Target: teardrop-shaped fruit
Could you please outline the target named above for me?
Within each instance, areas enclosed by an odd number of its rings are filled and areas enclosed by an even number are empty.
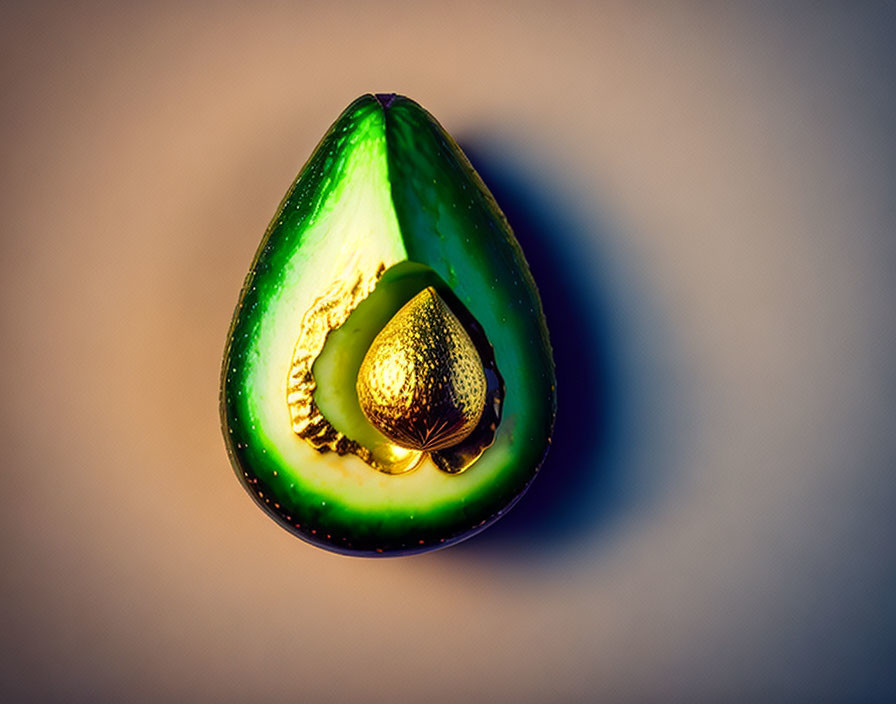
[[[453,140],[425,110],[405,97],[365,95],[350,105],[326,134],[286,196],[265,235],[246,280],[231,327],[223,368],[221,406],[227,448],[239,477],[259,505],[285,527],[309,542],[340,552],[368,555],[418,552],[457,542],[495,521],[521,496],[535,475],[548,447],[555,409],[553,361],[538,294],[522,254],[500,210]]]

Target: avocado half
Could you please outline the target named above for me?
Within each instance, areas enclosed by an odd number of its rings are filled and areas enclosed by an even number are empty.
[[[422,552],[455,543],[487,527],[509,509],[532,482],[549,446],[556,405],[553,358],[539,296],[522,252],[497,204],[455,142],[426,110],[403,95],[368,95],[356,99],[330,128],[287,193],[266,232],[245,281],[231,326],[222,369],[221,416],[229,456],[240,480],[259,505],[282,526],[310,543],[342,553],[370,556]],[[486,380],[485,407],[456,445],[429,452],[401,445],[368,418],[358,399],[358,374],[379,333],[400,321],[417,319],[406,314],[424,292],[443,302],[451,331],[460,325],[475,348]],[[429,331],[409,329],[390,337],[426,346],[434,339]]]

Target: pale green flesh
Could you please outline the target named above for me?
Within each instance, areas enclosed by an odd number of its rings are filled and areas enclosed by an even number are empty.
[[[464,505],[492,487],[509,461],[513,434],[512,419],[502,424],[495,443],[467,473],[454,476],[438,471],[429,460],[409,474],[395,476],[379,473],[355,456],[319,452],[292,431],[285,397],[287,376],[302,317],[317,296],[338,277],[353,277],[358,271],[373,272],[382,264],[389,267],[407,258],[390,197],[382,112],[372,111],[358,128],[355,140],[345,154],[344,174],[306,227],[301,242],[279,274],[279,283],[269,292],[264,310],[256,313],[259,323],[246,355],[250,362],[245,388],[251,391],[247,404],[258,447],[252,449],[268,457],[256,463],[257,475],[266,482],[288,487],[290,498],[297,504],[320,503],[320,514],[337,523],[350,522],[358,515],[404,517],[407,521],[436,522],[445,520],[443,513],[463,516]],[[325,415],[334,413],[334,423],[350,428],[362,427],[350,402],[331,395],[324,381],[328,374],[339,374],[340,359],[318,359],[318,400]],[[364,352],[346,345],[339,347],[352,358],[345,363],[352,365]],[[382,319],[398,304],[397,298],[378,312]],[[331,334],[352,335],[350,329]]]

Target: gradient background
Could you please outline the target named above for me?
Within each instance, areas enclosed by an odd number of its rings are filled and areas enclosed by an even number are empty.
[[[0,13],[0,175],[3,530],[0,698],[62,701],[531,702],[893,699],[896,695],[896,314],[896,49],[896,7],[884,3],[714,6],[708,3],[598,5],[553,3],[268,4],[40,5],[5,3]],[[375,561],[339,557],[305,545],[267,519],[240,487],[226,459],[217,410],[219,364],[231,315],[254,249],[285,190],[327,127],[351,100],[366,91],[401,91],[426,105],[464,146],[515,224],[544,297],[558,362],[560,406],[554,450],[531,492],[503,522],[462,546],[425,556]]]

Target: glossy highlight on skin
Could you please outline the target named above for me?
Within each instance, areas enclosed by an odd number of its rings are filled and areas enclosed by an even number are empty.
[[[327,133],[285,198],[266,233],[245,282],[231,328],[222,373],[222,424],[234,469],[257,503],[283,526],[304,539],[327,549],[358,555],[400,554],[437,548],[468,537],[500,517],[530,485],[548,447],[555,407],[553,362],[538,295],[521,252],[495,202],[450,137],[423,108],[401,95],[382,99],[367,94],[351,104]],[[435,454],[411,471],[395,474],[380,472],[352,452],[320,451],[294,431],[287,402],[287,382],[303,317],[326,290],[342,281],[364,280],[368,297],[387,279],[392,268],[420,266],[438,280],[462,325],[482,338],[483,365],[491,387],[499,383],[502,393],[493,397],[497,412],[488,415],[493,438],[463,473],[449,474],[451,463],[438,464]],[[312,391],[321,408],[340,401],[332,393],[352,394],[356,379],[341,380],[338,366],[333,369],[337,382]],[[337,330],[356,324],[351,308]],[[399,453],[384,438],[380,450]],[[351,304],[361,311],[364,302]]]

